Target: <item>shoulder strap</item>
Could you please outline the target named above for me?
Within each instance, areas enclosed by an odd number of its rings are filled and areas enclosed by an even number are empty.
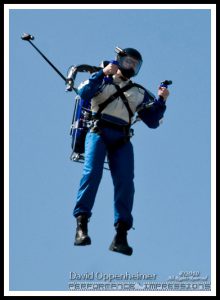
[[[133,116],[134,115],[130,107],[127,99],[125,95],[124,96],[124,91],[122,91],[122,89],[117,85],[115,85],[116,88],[119,93],[119,95],[121,98],[128,112],[129,116],[129,124],[131,123],[131,119]],[[132,84],[131,86],[133,86]]]
[[[142,89],[146,92],[148,97],[149,97],[149,101],[150,99],[151,101],[155,99],[156,98],[154,94],[149,91],[149,90],[145,88],[141,85],[136,83],[132,83],[134,84],[132,85]]]

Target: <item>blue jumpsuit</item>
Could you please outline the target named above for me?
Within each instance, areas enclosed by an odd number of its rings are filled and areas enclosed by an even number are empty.
[[[82,214],[86,214],[88,218],[92,216],[92,210],[97,192],[102,176],[105,157],[108,156],[109,165],[114,187],[114,226],[119,222],[125,223],[128,231],[133,225],[132,209],[135,189],[134,188],[134,160],[133,147],[129,139],[124,143],[127,133],[124,129],[128,127],[130,119],[128,111],[120,97],[118,97],[103,110],[101,116],[101,120],[98,133],[91,130],[87,133],[85,144],[85,159],[82,177],[80,183],[75,207],[72,214],[76,217]],[[158,128],[166,108],[165,103],[162,99],[158,99],[154,98],[148,109],[139,109],[149,103],[149,94],[143,89],[137,87],[133,87],[124,93],[128,101],[130,108],[133,113],[137,112],[144,123],[151,128]],[[94,116],[97,112],[100,105],[116,91],[114,85],[105,78],[102,70],[95,73],[86,81],[79,86],[78,92],[82,99],[91,99],[91,109]],[[125,86],[128,82],[123,81],[113,76],[113,82],[121,87]]]

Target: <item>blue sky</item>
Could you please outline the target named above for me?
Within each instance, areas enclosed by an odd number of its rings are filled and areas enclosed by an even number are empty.
[[[161,282],[167,281],[170,276],[177,276],[180,272],[199,271],[201,277],[207,277],[211,281],[211,9],[205,9],[121,9],[74,9],[74,6],[66,9],[41,9],[33,8],[26,9],[13,6],[9,12],[9,184],[9,291],[68,291],[69,272],[84,273],[123,274],[127,272],[131,274],[141,273],[156,274],[156,281]],[[71,147],[71,139],[69,133],[74,103],[75,93],[66,93],[64,82],[31,46],[20,38],[23,32],[27,32],[35,36],[34,43],[56,66],[65,75],[70,65],[86,63],[97,66],[103,60],[114,59],[115,55],[114,50],[115,46],[137,48],[141,53],[144,61],[140,72],[134,80],[156,94],[158,86],[163,79],[173,80],[163,123],[158,129],[151,129],[139,121],[134,127],[135,134],[132,140],[135,156],[135,196],[133,213],[135,230],[129,231],[128,239],[135,252],[130,258],[107,250],[115,233],[113,225],[113,186],[109,171],[105,171],[98,192],[89,227],[92,245],[87,247],[74,247],[75,223],[72,213],[82,171],[82,165],[70,161]],[[78,77],[78,82],[88,77],[86,73]]]

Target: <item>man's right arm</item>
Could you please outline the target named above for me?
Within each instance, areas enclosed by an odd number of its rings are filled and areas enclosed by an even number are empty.
[[[103,69],[101,69],[101,70],[91,75],[91,77],[87,80],[81,83],[78,88],[77,90],[79,95],[84,99],[89,99],[93,98],[96,93],[101,89],[103,82],[104,76]]]

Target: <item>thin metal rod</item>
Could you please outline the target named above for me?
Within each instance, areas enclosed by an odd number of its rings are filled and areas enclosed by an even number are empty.
[[[66,78],[53,64],[38,48],[29,40],[28,41],[36,50],[48,63],[60,76],[66,83]]]

